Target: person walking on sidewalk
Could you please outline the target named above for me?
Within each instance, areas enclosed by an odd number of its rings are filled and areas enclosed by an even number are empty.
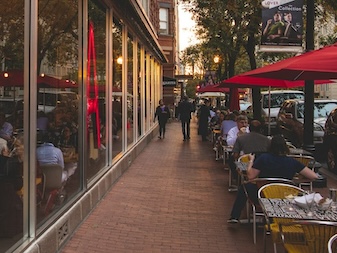
[[[191,103],[188,101],[188,97],[186,96],[185,95],[180,103],[179,102],[178,109],[178,114],[181,121],[182,126],[183,140],[185,141],[190,139],[190,128],[191,112],[193,111],[193,107]]]
[[[156,110],[154,118],[154,123],[155,121],[155,119],[158,118],[159,128],[159,134],[158,138],[161,139],[161,138],[165,138],[166,126],[166,124],[168,120],[170,117],[170,112],[169,108],[165,105],[162,99],[160,99],[159,102],[159,104]]]
[[[207,141],[207,137],[209,130],[209,122],[211,117],[210,108],[210,101],[207,99],[205,99],[204,102],[203,106],[202,104],[201,106],[198,113],[198,134],[202,136],[202,141]]]

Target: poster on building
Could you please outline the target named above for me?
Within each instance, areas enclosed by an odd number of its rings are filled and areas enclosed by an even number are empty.
[[[290,52],[302,50],[303,26],[303,0],[262,0],[262,34],[260,51],[277,51],[284,52],[288,51]]]

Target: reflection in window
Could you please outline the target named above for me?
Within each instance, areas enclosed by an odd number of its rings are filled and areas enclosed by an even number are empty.
[[[314,105],[314,119],[321,118],[327,118],[327,117],[332,110],[337,107],[337,103],[327,102],[315,102]],[[305,114],[304,103],[299,103],[297,108],[298,118],[304,118]]]
[[[137,51],[137,65],[138,69],[137,71],[138,75],[137,92],[138,93],[137,100],[137,115],[138,135],[139,137],[142,133],[142,110],[143,112],[142,106],[142,102],[141,104],[142,98],[142,85],[141,87],[142,81],[142,75],[141,68],[142,64],[141,59],[141,48],[140,44],[138,44]]]
[[[43,196],[37,193],[37,203],[41,203],[37,208],[37,221],[40,225],[56,212],[80,190],[80,170],[78,166],[79,154],[78,146],[79,130],[79,124],[78,74],[78,6],[72,1],[62,4],[55,0],[39,0],[38,26],[38,51],[37,102],[38,106],[37,119],[37,142],[36,146],[37,174],[36,183],[45,178]]]
[[[133,46],[134,44],[132,36],[128,33],[127,48],[128,59],[127,70],[127,121],[127,141],[128,145],[133,143],[134,139],[134,135],[133,131],[134,127],[134,120],[133,113],[134,109],[133,100],[133,52]]]
[[[279,108],[285,100],[290,99],[304,99],[304,95],[301,93],[274,93],[270,94],[270,108]],[[263,96],[263,99],[262,104],[263,108],[268,108],[269,106],[269,94],[267,94]]]
[[[91,37],[90,47],[88,57],[88,77],[91,77],[87,84],[87,92],[89,105],[88,110],[88,131],[88,147],[89,151],[88,164],[86,171],[87,178],[90,179],[97,174],[97,172],[107,165],[107,160],[106,125],[107,127],[106,116],[107,105],[106,96],[106,21],[105,8],[99,4],[99,1],[91,0],[88,3],[89,18],[91,33],[87,36]]]
[[[27,174],[23,172],[23,157],[25,145],[23,141],[23,93],[28,84],[23,82],[24,56],[24,1],[14,0],[10,2],[10,9],[8,3],[1,5],[0,10],[0,54],[1,58],[0,73],[0,152],[1,150],[0,159],[0,252],[5,252],[22,238],[23,230],[23,223],[29,223],[22,218],[29,216],[23,214],[23,199],[28,198],[28,194],[23,192],[23,176]]]
[[[122,151],[122,141],[123,137],[122,130],[122,91],[123,93],[122,86],[122,66],[123,62],[122,47],[122,26],[120,22],[115,18],[113,21],[112,33],[113,39],[113,70],[112,77],[113,75],[112,92],[112,123],[111,121],[113,139],[112,148],[112,156],[113,158]]]

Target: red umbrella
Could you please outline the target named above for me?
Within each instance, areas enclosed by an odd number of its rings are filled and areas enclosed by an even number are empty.
[[[261,77],[268,78],[290,80],[314,80],[333,79],[337,79],[337,43],[317,50],[311,51],[298,56],[292,57],[285,60],[280,61],[273,64],[250,71],[249,71],[241,75],[248,76]]]
[[[39,75],[37,79],[37,83],[39,87],[52,88],[74,88],[78,87],[78,84],[76,82],[66,79],[61,79],[55,78],[51,76],[45,75]]]
[[[22,86],[23,88],[24,80],[23,75],[23,71],[21,70],[12,70],[10,71],[5,71],[1,72],[0,77],[0,86],[3,87],[18,87]]]
[[[220,87],[246,87],[250,88],[255,87],[268,87],[289,88],[300,87],[304,86],[305,82],[302,80],[293,81],[277,79],[266,78],[249,76],[243,75],[237,75],[221,82]],[[328,80],[318,80],[314,82],[316,83],[314,84],[324,84],[331,83],[334,81]]]

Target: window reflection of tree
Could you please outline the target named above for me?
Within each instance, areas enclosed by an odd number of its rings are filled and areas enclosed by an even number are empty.
[[[24,59],[24,17],[23,13],[24,7],[24,1],[15,0],[13,1],[6,1],[6,4],[0,4],[0,11],[1,16],[0,23],[1,21],[0,37],[0,59],[4,60],[5,68],[6,70],[11,69],[23,69]]]
[[[112,106],[112,120],[111,125],[112,123],[113,140],[114,140],[112,148],[112,156],[114,157],[122,151],[122,139],[121,141],[122,134],[121,129],[122,131],[122,97],[117,93],[123,92],[122,87],[122,70],[123,62],[117,62],[118,58],[123,56],[122,53],[122,25],[118,19],[114,18],[112,27],[113,43],[113,72],[112,77],[113,75],[113,81],[112,85],[113,89]]]
[[[43,62],[47,62],[51,66],[59,65],[64,66],[70,63],[74,63],[77,67],[78,51],[78,5],[76,0],[68,0],[66,4],[62,4],[57,0],[51,0],[47,1],[45,0],[39,2],[39,14],[38,31],[39,29],[38,38],[38,74]],[[77,68],[75,71],[77,77]]]
[[[127,80],[127,136],[128,144],[132,143],[134,139],[133,132],[133,108],[134,110],[133,101],[133,47],[134,43],[133,42],[133,38],[131,34],[128,34],[127,43],[127,73],[128,71]]]

